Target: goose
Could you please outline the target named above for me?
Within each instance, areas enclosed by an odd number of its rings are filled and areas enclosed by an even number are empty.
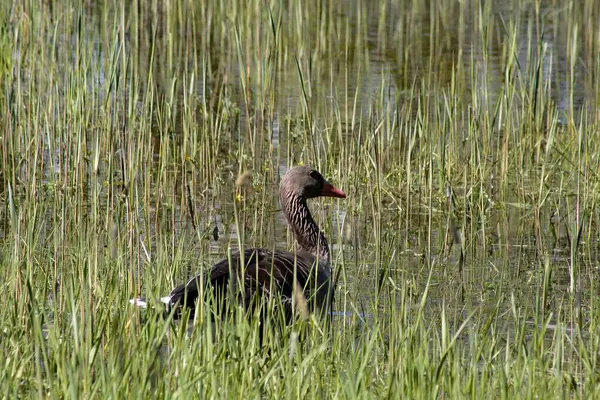
[[[307,166],[297,166],[290,169],[281,179],[279,192],[281,208],[299,248],[294,252],[256,248],[250,248],[235,252],[214,264],[209,273],[201,274],[174,288],[169,295],[160,300],[166,304],[166,313],[175,310],[175,317],[180,316],[183,309],[188,308],[192,317],[195,313],[196,305],[202,295],[206,296],[212,290],[213,297],[221,307],[230,305],[231,297],[226,296],[230,282],[235,282],[237,289],[237,300],[248,310],[259,298],[268,299],[279,296],[284,306],[286,320],[290,320],[294,313],[292,299],[304,299],[310,311],[326,314],[330,311],[334,290],[331,277],[331,262],[330,251],[327,239],[313,218],[307,204],[308,199],[323,197],[346,198],[346,194],[327,181],[320,172]],[[146,299],[130,299],[130,303],[143,308],[147,307]],[[201,287],[207,281],[210,285]]]

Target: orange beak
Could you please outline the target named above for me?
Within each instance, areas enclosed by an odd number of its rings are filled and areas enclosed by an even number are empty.
[[[330,184],[329,182],[325,181],[321,195],[322,196],[341,198],[346,198],[346,194],[341,190]]]

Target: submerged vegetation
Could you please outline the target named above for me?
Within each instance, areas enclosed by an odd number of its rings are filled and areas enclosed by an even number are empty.
[[[0,392],[3,397],[259,397],[530,398],[595,397],[599,392],[600,323],[598,290],[600,230],[600,3],[594,0],[464,1],[437,0],[349,1],[182,0],[178,1],[2,1],[0,4],[0,354]],[[152,310],[142,314],[127,302],[141,294],[156,299],[237,247],[291,248],[291,243],[276,200],[280,174],[297,163],[315,166],[348,194],[346,202],[318,201],[310,206],[330,242],[337,285],[331,327],[316,318],[299,321],[259,343],[257,321],[237,312],[218,328],[201,312],[186,324],[160,318]]]

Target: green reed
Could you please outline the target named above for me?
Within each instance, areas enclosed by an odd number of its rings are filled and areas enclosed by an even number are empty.
[[[3,397],[365,397],[451,398],[592,397],[597,393],[598,315],[597,303],[598,179],[599,7],[595,1],[482,3],[475,1],[299,2],[267,1],[83,2],[71,0],[59,4],[35,1],[0,4],[0,264],[0,354],[4,362],[0,382]],[[293,238],[278,221],[277,186],[281,167],[302,163],[315,166],[349,195],[345,201],[322,200],[310,205],[331,243],[337,287],[334,318],[329,324],[314,317],[281,327],[274,307],[265,339],[260,344],[258,319],[237,310],[220,321],[210,319],[210,304],[201,304],[196,319],[181,323],[130,307],[127,299],[142,295],[154,300],[240,246],[291,247]]]

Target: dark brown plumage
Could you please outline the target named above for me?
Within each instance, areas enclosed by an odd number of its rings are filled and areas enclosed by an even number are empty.
[[[270,299],[276,296],[280,299],[287,319],[291,319],[294,312],[292,307],[293,299],[303,298],[311,311],[328,312],[333,296],[329,248],[326,238],[319,229],[310,212],[306,203],[307,199],[323,196],[345,198],[346,194],[327,182],[318,171],[304,166],[289,169],[280,182],[280,202],[285,217],[296,238],[299,248],[296,253],[254,248],[231,254],[231,267],[227,258],[217,262],[209,273],[195,277],[174,289],[170,295],[160,300],[167,304],[168,312],[176,307],[178,315],[182,307],[188,307],[193,316],[196,304],[201,295],[212,292],[219,308],[224,311],[228,303],[228,291],[236,295],[239,302],[247,309],[261,301]],[[146,307],[146,302],[140,299],[133,299],[131,303]]]

